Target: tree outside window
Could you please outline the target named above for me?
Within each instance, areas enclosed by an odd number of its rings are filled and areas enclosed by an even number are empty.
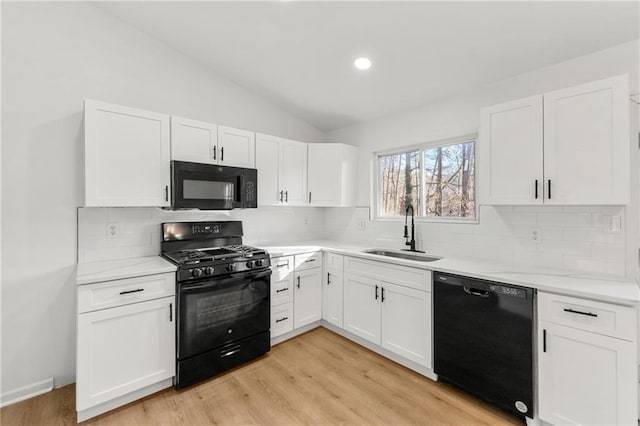
[[[413,205],[416,215],[431,218],[456,219],[475,219],[476,212],[475,197],[475,140],[467,140],[457,143],[425,147],[404,152],[378,155],[378,217],[391,217],[404,216],[408,204]]]

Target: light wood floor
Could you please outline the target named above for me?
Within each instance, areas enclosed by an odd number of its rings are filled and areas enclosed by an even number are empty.
[[[305,424],[326,425],[523,425],[519,419],[486,404],[448,385],[432,381],[323,328],[319,328],[273,347],[268,355],[208,381],[181,391],[169,389],[100,416],[83,423],[89,425],[301,425]],[[75,424],[75,387],[71,385],[32,399],[0,409],[1,426],[26,425],[62,425]]]

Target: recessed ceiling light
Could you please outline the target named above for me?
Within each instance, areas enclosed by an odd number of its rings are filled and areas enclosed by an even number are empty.
[[[362,57],[356,59],[354,63],[355,67],[361,70],[368,70],[371,66],[371,62],[368,58]]]

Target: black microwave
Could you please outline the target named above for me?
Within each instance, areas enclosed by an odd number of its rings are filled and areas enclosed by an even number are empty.
[[[171,164],[172,182],[172,209],[227,210],[237,208],[257,208],[257,169],[224,166],[178,161],[173,160]]]

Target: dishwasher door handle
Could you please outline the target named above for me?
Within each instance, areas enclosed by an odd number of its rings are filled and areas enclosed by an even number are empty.
[[[490,292],[488,291],[484,291],[472,288],[465,286],[463,286],[464,293],[475,296],[484,297],[484,298],[489,297]]]

